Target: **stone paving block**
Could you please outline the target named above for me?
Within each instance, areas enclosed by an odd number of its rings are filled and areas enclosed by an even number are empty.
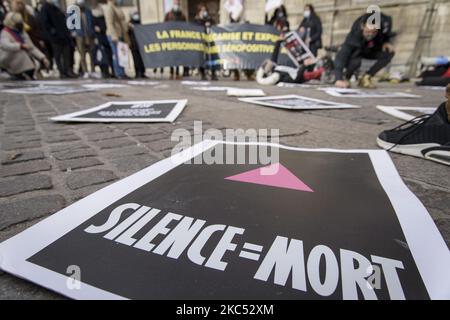
[[[15,152],[4,154],[2,155],[1,160],[1,164],[3,165],[16,163],[25,161],[42,159],[44,158],[44,154],[42,151],[38,150],[33,150],[31,151]]]
[[[76,190],[88,186],[102,183],[114,180],[118,177],[111,171],[109,170],[96,169],[98,170],[92,170],[75,172],[70,174],[67,179],[67,186],[72,190]]]
[[[92,156],[96,156],[98,155],[96,151],[90,148],[86,149],[87,148],[82,148],[84,149],[68,150],[62,151],[54,153],[53,156],[58,160],[67,160],[71,159],[82,158]]]
[[[26,192],[31,191],[39,190],[48,189],[52,188],[52,184],[50,176],[46,175],[27,175],[23,176],[19,176],[9,179],[2,179],[0,182],[0,197],[9,196]]]
[[[155,133],[157,134],[147,135],[141,135],[136,137],[136,139],[143,143],[148,142],[156,141],[166,139],[170,139],[170,136],[166,133]]]
[[[136,145],[136,143],[128,139],[123,138],[121,139],[112,139],[96,142],[97,145],[102,149],[106,149],[119,148],[125,146]]]
[[[126,156],[111,160],[112,163],[115,164],[118,169],[123,172],[129,172],[131,173],[136,172],[151,165],[159,160],[153,156],[147,154],[142,155]]]
[[[0,167],[0,177],[5,177],[17,175],[21,175],[38,172],[43,171],[47,171],[51,169],[51,165],[48,161],[44,160],[38,160],[34,161],[30,161],[19,163],[12,164],[8,165],[4,165]]]
[[[103,154],[107,159],[111,159],[130,156],[134,155],[145,154],[149,153],[149,150],[141,146],[130,146],[113,149],[108,149],[104,151],[103,150]]]
[[[5,127],[4,132],[7,133],[13,133],[29,131],[33,131],[35,130],[35,126],[33,125],[31,126],[11,126]]]
[[[98,133],[87,135],[88,140],[93,141],[105,140],[112,139],[120,138],[124,138],[127,136],[121,132],[115,131],[111,131],[113,132],[108,132]]]
[[[86,158],[79,158],[70,160],[66,160],[58,163],[58,165],[61,171],[73,170],[83,168],[91,167],[104,164],[102,162],[96,158],[92,157],[88,157]]]
[[[0,205],[0,230],[4,229],[18,223],[38,218],[56,212],[64,207],[66,203],[64,198],[60,195],[45,195],[41,196],[37,196],[25,199],[2,203]]]
[[[70,135],[57,135],[47,136],[45,139],[45,141],[49,143],[68,142],[80,140],[80,139],[81,138],[76,135],[72,134]]]
[[[23,141],[15,142],[11,141],[7,141],[2,143],[2,149],[6,151],[8,151],[20,149],[27,149],[41,147],[41,145],[40,141],[27,141],[21,142]]]
[[[89,148],[89,146],[80,142],[75,142],[77,143],[66,143],[58,145],[53,145],[50,147],[50,151],[53,152],[57,152],[71,150],[81,149],[85,148]]]

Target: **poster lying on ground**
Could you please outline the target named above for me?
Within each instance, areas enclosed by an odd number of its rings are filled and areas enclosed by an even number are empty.
[[[359,108],[359,106],[341,103],[333,102],[310,98],[298,95],[285,95],[281,96],[273,96],[250,98],[241,98],[238,100],[245,102],[265,106],[283,109],[300,110],[330,109],[340,109],[355,108]]]
[[[0,269],[72,298],[81,299],[384,299],[450,299],[450,254],[446,244],[424,206],[402,181],[386,150],[354,150],[304,149],[264,144],[236,144],[217,141],[205,141],[96,192],[58,212],[0,244]],[[239,152],[239,148],[246,154],[263,151],[267,148],[278,155],[278,159],[268,163],[261,158],[241,164],[209,162],[212,154],[223,154],[223,161],[229,152]]]
[[[74,122],[173,122],[183,110],[187,104],[187,100],[161,100],[157,101],[123,101],[109,102],[96,107],[68,114],[50,118],[51,121]]]
[[[264,96],[266,95],[264,91],[261,89],[255,89],[235,88],[230,88],[227,90],[227,94],[228,96],[245,97],[259,97]]]
[[[25,94],[33,94],[54,95],[65,95],[70,94],[83,93],[93,91],[92,89],[80,87],[60,86],[47,86],[40,85],[40,86],[27,87],[21,88],[11,89],[1,90],[6,93]]]
[[[338,97],[361,98],[419,98],[422,96],[407,93],[399,92],[385,92],[377,90],[369,89],[371,90],[353,89],[346,89],[330,87],[328,88],[320,88],[317,90],[321,90],[332,96]]]
[[[384,106],[379,105],[376,108],[385,113],[402,120],[409,121],[419,116],[425,115],[431,115],[436,111],[437,107],[416,107],[394,106]]]

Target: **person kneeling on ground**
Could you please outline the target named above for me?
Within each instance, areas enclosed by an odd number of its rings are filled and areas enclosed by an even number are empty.
[[[276,63],[282,41],[281,40],[276,43],[274,51],[270,60],[265,60],[256,73],[256,80],[259,84],[266,85],[274,85],[280,82],[289,83],[303,83],[312,80],[319,80],[325,70],[324,66],[316,69],[312,71],[307,71],[307,67],[313,65],[314,63],[313,59],[306,59],[303,64],[298,68],[294,68],[286,66],[278,65]]]
[[[40,65],[35,60],[39,61],[47,67],[49,66],[49,62],[44,55],[32,42],[27,33],[23,30],[24,26],[23,18],[20,13],[10,12],[7,15],[4,21],[5,26],[0,35],[0,67],[6,69],[8,73],[18,80],[33,80],[35,71],[39,69]]]
[[[376,88],[372,81],[373,76],[390,63],[395,54],[394,48],[382,31],[371,25],[369,19],[371,15],[367,14],[358,19],[360,23],[355,23],[336,57],[335,62],[335,73],[336,79],[335,86],[341,88],[346,88],[350,87],[349,81],[352,76],[361,66],[362,59],[376,60],[375,64],[359,79],[359,86],[365,88]]]
[[[447,87],[446,94],[447,101],[440,105],[434,114],[419,116],[391,130],[387,130],[381,133],[377,139],[377,143],[380,147],[390,151],[413,156],[432,160],[443,164],[450,165],[450,83]]]

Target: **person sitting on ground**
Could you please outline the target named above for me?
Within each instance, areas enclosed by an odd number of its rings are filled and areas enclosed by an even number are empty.
[[[433,115],[425,115],[417,117],[393,129],[384,131],[378,136],[377,143],[380,147],[389,151],[427,159],[443,164],[450,165],[450,83],[446,89],[446,95],[447,101],[442,103]]]
[[[312,80],[319,80],[325,70],[324,66],[312,71],[306,71],[309,67],[314,65],[315,61],[310,58],[306,59],[302,65],[298,68],[289,67],[287,66],[277,65],[278,57],[281,45],[283,40],[276,41],[276,44],[271,59],[265,60],[256,73],[256,80],[259,84],[266,85],[274,85],[280,82],[289,83],[303,83]]]
[[[372,79],[373,76],[390,63],[395,54],[393,45],[389,42],[390,38],[385,35],[382,30],[377,29],[375,25],[372,25],[369,19],[372,15],[366,14],[361,18],[357,18],[359,22],[354,25],[337,55],[335,61],[335,72],[336,80],[335,85],[340,88],[347,88],[351,86],[349,80],[361,66],[362,58],[367,59],[376,60],[375,64],[359,79],[359,86],[365,88],[375,88]]]
[[[34,45],[29,36],[24,30],[24,22],[21,14],[16,12],[11,12],[6,15],[4,22],[4,27],[0,34],[0,67],[4,69],[17,80],[30,80],[34,79],[35,71],[39,69],[39,61],[47,67],[49,67],[49,63],[44,54]]]
[[[432,70],[427,70],[423,71],[420,75],[421,81],[416,83],[416,85],[421,86],[440,86],[444,87],[450,84],[450,57],[442,56],[437,57],[422,57],[421,60],[422,65],[429,67],[433,66]]]

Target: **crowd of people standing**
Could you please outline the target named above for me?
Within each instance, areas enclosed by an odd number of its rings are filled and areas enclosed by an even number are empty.
[[[6,8],[3,1],[0,1],[0,20],[2,29],[0,39],[0,66],[16,79],[31,79],[39,77],[43,72],[53,70],[54,63],[61,78],[89,77],[97,77],[96,66],[101,70],[101,78],[128,79],[124,66],[119,62],[120,44],[125,43],[129,46],[133,59],[136,78],[146,78],[146,72],[133,31],[134,26],[141,23],[139,15],[136,11],[128,18],[115,0],[107,0],[105,5],[94,0],[94,5],[90,7],[82,0],[75,0],[80,9],[80,27],[74,30],[68,30],[66,22],[67,16],[59,6],[59,0],[39,0],[36,8],[27,5],[24,0],[11,0],[10,8]],[[390,62],[394,55],[394,50],[390,40],[392,36],[392,18],[382,14],[382,30],[372,29],[368,24],[368,15],[363,15],[356,20],[336,57],[335,64],[336,86],[344,88],[349,86],[349,79],[360,67],[362,58],[376,60],[375,64],[360,79],[360,85],[367,88],[373,87],[372,77]],[[307,4],[304,8],[302,21],[295,29],[315,57],[322,46],[322,23],[312,4]],[[286,8],[282,5],[276,9],[271,17],[266,16],[266,23],[274,26],[280,32],[282,40],[284,34],[291,31]],[[206,32],[215,22],[209,13],[206,5],[200,3],[194,22],[204,27]],[[187,21],[187,17],[181,8],[179,0],[174,0],[172,9],[165,15],[165,21]],[[212,80],[217,80],[217,65],[211,63],[219,59],[210,57],[206,66],[198,69],[202,79],[206,79],[206,68],[210,70]],[[190,66],[172,66],[170,70],[170,79],[179,79],[190,75]],[[250,79],[255,79],[255,70],[232,70],[235,80],[239,80],[241,71]],[[233,17],[230,13],[230,22],[235,23],[246,22],[240,17]],[[79,70],[74,70],[75,61],[74,56],[75,51],[79,56]],[[308,65],[305,69],[306,73],[314,71],[315,65]]]

